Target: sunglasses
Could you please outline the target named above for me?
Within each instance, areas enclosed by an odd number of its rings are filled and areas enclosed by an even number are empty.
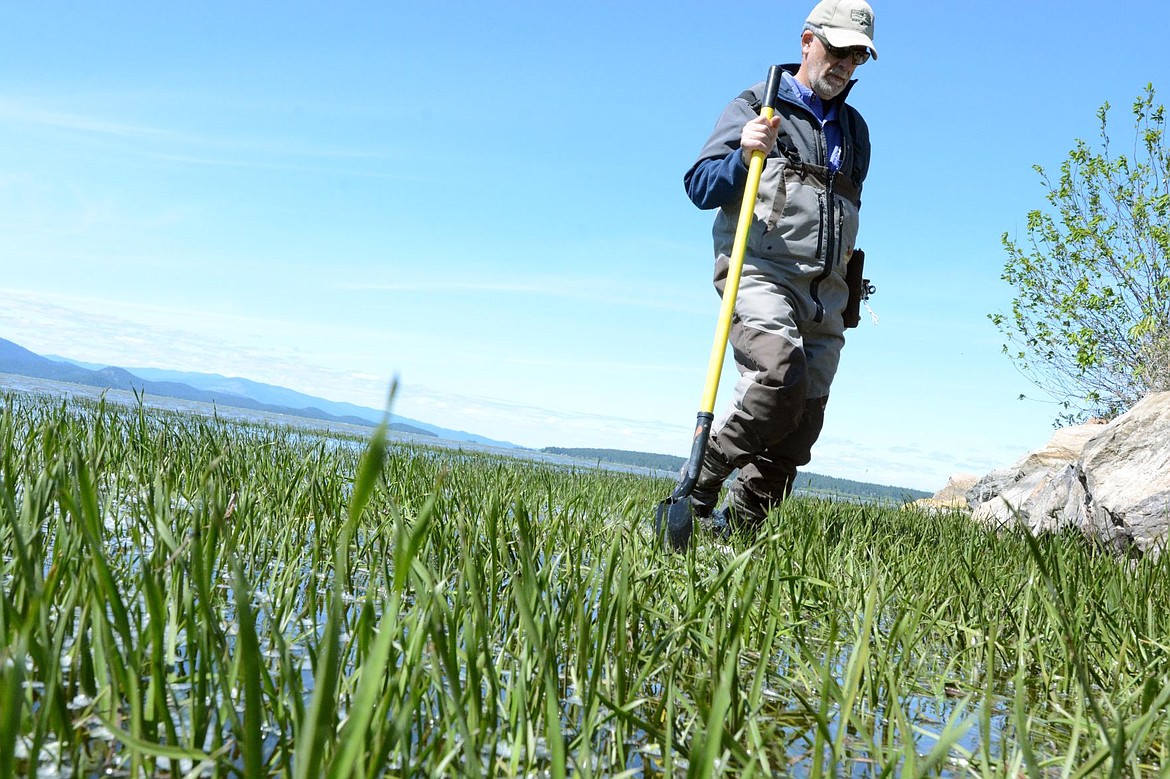
[[[829,55],[838,60],[850,59],[855,66],[861,65],[867,62],[870,58],[870,52],[868,48],[864,47],[855,47],[841,48],[832,46],[823,36],[814,33]]]

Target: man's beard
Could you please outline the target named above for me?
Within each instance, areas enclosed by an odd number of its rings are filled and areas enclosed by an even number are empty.
[[[828,78],[827,73],[814,79],[811,84],[813,91],[823,100],[831,100],[839,96],[844,89],[848,84],[848,79],[846,78],[839,82],[834,81]]]

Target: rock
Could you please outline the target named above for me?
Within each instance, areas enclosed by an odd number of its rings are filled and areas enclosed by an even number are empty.
[[[931,497],[916,500],[913,505],[928,510],[965,510],[969,508],[966,494],[979,479],[975,474],[960,473],[951,476],[945,486]]]
[[[997,496],[1001,496],[1008,490],[1037,472],[1046,472],[1074,462],[1078,459],[1086,444],[1105,427],[1099,419],[1088,423],[1056,430],[1047,444],[1040,449],[1025,455],[1009,468],[995,470],[976,482],[966,493],[968,503],[973,509]]]
[[[1106,425],[1099,419],[1081,425],[1057,429],[1047,444],[1041,449],[1027,455],[1020,461],[1021,467],[1028,470],[1062,465],[1079,457],[1086,444],[1098,435]]]
[[[1145,553],[1165,548],[1170,524],[1170,391],[1148,395],[1125,414],[1107,424],[1093,423],[1059,430],[1044,448],[1024,456],[1010,468],[997,470],[982,478],[966,494],[975,519],[1001,528],[1022,523],[1035,533],[1073,526],[1121,551]]]
[[[972,519],[999,527],[1008,527],[1020,521],[1034,533],[1057,530],[1066,525],[1079,525],[1084,513],[1078,510],[1074,489],[1083,493],[1076,475],[1075,462],[1069,462],[1031,471],[1003,488],[1000,493],[981,503],[973,510]]]
[[[953,474],[949,479],[947,484],[933,496],[933,500],[948,501],[958,498],[965,499],[966,494],[975,484],[978,480],[978,476],[974,474],[965,473]]]
[[[1165,548],[1170,520],[1170,391],[1148,396],[1107,427],[1085,447],[1079,466],[1085,489],[1084,529],[1125,549],[1135,548],[1143,553],[1158,546]]]
[[[977,481],[968,491],[965,497],[970,509],[976,510],[986,502],[991,501],[1019,482],[1027,475],[1018,467],[1009,467],[992,471]]]

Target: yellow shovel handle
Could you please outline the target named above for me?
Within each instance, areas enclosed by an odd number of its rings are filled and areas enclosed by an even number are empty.
[[[750,159],[748,176],[742,200],[715,336],[709,361],[704,392],[699,413],[713,413],[720,378],[745,257],[747,239],[754,213],[754,209],[766,154],[758,150],[753,152]],[[780,79],[780,68],[772,65],[767,82],[767,91],[760,115],[769,120],[774,116],[773,104]]]

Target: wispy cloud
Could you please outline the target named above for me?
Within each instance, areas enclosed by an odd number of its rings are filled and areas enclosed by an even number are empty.
[[[165,140],[182,140],[184,136],[156,128],[110,121],[72,113],[48,110],[0,96],[0,119],[12,122],[52,127],[69,130],[128,138],[151,138]]]
[[[710,304],[712,297],[703,290],[689,290],[684,293],[662,288],[648,289],[640,283],[617,293],[613,292],[614,282],[564,276],[532,280],[522,282],[477,280],[441,281],[336,282],[331,287],[338,291],[367,293],[408,293],[432,295],[485,294],[512,295],[577,301],[591,303],[687,313],[693,313],[698,307]]]
[[[37,127],[46,127],[82,134],[136,142],[130,149],[139,155],[195,164],[288,169],[289,165],[263,161],[252,158],[238,159],[211,156],[197,151],[285,157],[324,159],[337,162],[369,163],[373,161],[390,161],[398,156],[383,148],[361,148],[295,140],[285,137],[259,137],[216,135],[109,119],[82,113],[49,109],[27,101],[0,96],[0,120]],[[363,175],[392,177],[384,171],[380,173],[359,168],[354,171]],[[302,170],[320,172],[319,168],[305,167]]]

